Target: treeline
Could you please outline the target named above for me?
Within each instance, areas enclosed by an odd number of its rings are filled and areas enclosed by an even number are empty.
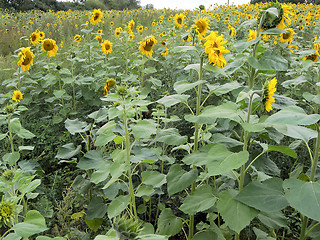
[[[68,9],[75,10],[85,10],[98,9],[107,10],[114,9],[118,10],[129,9],[136,9],[141,7],[139,1],[135,0],[78,0],[68,1],[64,2],[55,0],[0,0],[0,8],[13,10],[20,11],[26,11],[34,9],[45,11],[51,10],[55,11],[68,10]]]
[[[304,4],[302,3],[313,4],[320,4],[320,0],[251,0],[250,3],[253,4],[263,2],[263,3],[270,2],[288,3],[299,4],[297,3]]]

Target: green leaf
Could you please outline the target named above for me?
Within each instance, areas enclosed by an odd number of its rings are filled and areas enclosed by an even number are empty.
[[[194,70],[198,72],[199,74],[200,70],[200,64],[198,63],[194,64],[190,64],[185,67],[184,70]]]
[[[211,176],[219,175],[225,173],[226,173],[234,169],[238,169],[239,168],[248,161],[249,157],[249,153],[247,151],[243,151],[236,153],[231,152],[223,145],[217,144],[212,147],[208,152],[208,160],[207,164],[208,168],[208,174]]]
[[[105,162],[98,170],[92,173],[90,180],[93,183],[97,184],[107,179],[110,174],[110,162]]]
[[[282,180],[278,178],[272,178],[268,179],[261,183],[262,182],[255,181],[248,184],[235,198],[237,200],[247,205],[262,211],[267,212],[276,212],[281,210],[288,206],[288,203],[285,198],[282,187]]]
[[[39,236],[35,239],[38,240],[68,240],[66,238],[62,237],[55,237],[53,238],[45,236]]]
[[[130,196],[126,195],[122,195],[117,197],[109,204],[108,209],[108,216],[110,219],[115,217],[121,214],[122,211],[125,210],[128,205],[130,201]]]
[[[172,236],[177,234],[181,231],[183,224],[182,220],[176,217],[169,208],[165,208],[161,213],[158,219],[158,224],[157,233],[161,235],[165,235]]]
[[[66,95],[66,90],[64,89],[60,90],[54,90],[54,92],[53,93],[56,98],[61,98],[65,93]]]
[[[289,156],[293,158],[297,158],[297,154],[294,150],[287,146],[278,146],[268,145],[268,151],[275,151],[280,152]]]
[[[8,234],[5,238],[4,236],[3,240],[19,240],[22,238],[20,236],[15,233],[12,233]]]
[[[33,151],[34,150],[34,146],[20,146],[18,147],[19,151],[28,150],[29,151]]]
[[[187,102],[187,101],[190,96],[188,95],[178,94],[174,94],[176,95],[171,95],[163,97],[157,101],[158,103],[162,104],[166,107],[170,107],[179,103],[183,102]]]
[[[11,120],[8,127],[9,127],[9,130],[13,133],[18,133],[22,127],[22,126],[18,118],[15,118]]]
[[[81,145],[78,145],[77,148],[75,148],[73,143],[69,143],[64,145],[58,150],[58,151],[57,155],[55,157],[59,159],[69,159],[74,156],[80,153],[81,149]]]
[[[213,85],[207,84],[207,88],[208,87],[210,92],[212,92],[216,95],[219,96],[230,92],[241,87],[243,87],[236,81],[235,81],[221,85],[219,84],[215,84]]]
[[[162,142],[169,145],[180,145],[184,144],[187,140],[187,136],[181,136],[176,128],[170,128],[168,129],[160,130],[157,135],[155,140],[159,142]]]
[[[291,207],[295,208],[298,211],[303,215],[307,217],[311,218],[317,221],[320,221],[320,186],[319,182],[306,182],[296,179],[286,179],[283,184],[285,192],[285,196],[289,203]]]
[[[304,83],[311,80],[310,77],[310,76],[301,75],[296,78],[285,81],[281,83],[282,86],[286,88],[289,88],[293,86],[294,87]]]
[[[120,144],[124,141],[124,137],[120,136],[115,136],[115,138],[113,140],[115,144]]]
[[[157,188],[161,187],[162,185],[166,183],[166,175],[156,171],[144,171],[141,173],[142,181],[143,183],[147,185],[151,185],[152,187]]]
[[[154,121],[153,119],[145,119],[143,120],[138,120],[136,124],[134,126],[133,124],[130,126],[133,132],[134,137],[137,139],[144,138],[149,138],[152,134],[156,134],[157,130],[157,125]]]
[[[145,240],[168,240],[168,236],[159,235],[155,234],[147,234],[145,235],[141,235],[136,237],[136,239]]]
[[[312,102],[316,104],[320,104],[320,96],[318,95],[314,95],[308,92],[304,92],[303,95],[303,96],[307,101]]]
[[[90,229],[96,232],[97,232],[103,221],[103,219],[99,218],[100,219],[96,219],[88,220],[90,219],[85,219],[85,222]]]
[[[192,194],[194,195],[188,195],[183,202],[179,209],[185,213],[190,215],[194,215],[198,212],[201,212],[213,207],[217,199],[213,194],[211,186],[207,185],[202,185]]]
[[[99,134],[96,139],[94,143],[95,146],[100,147],[107,145],[107,144],[113,140],[114,140],[114,139],[116,135],[110,130]]]
[[[303,140],[306,142],[310,141],[309,140],[317,137],[317,132],[311,129],[305,127],[299,126],[290,125],[286,124],[273,124],[272,126],[278,131],[283,134],[290,137],[297,139]]]
[[[260,32],[260,34],[274,35],[278,35],[283,33],[287,33],[289,32],[283,29],[275,28],[271,28],[273,29],[269,29],[265,31]]]
[[[0,141],[4,139],[7,135],[6,133],[4,134],[0,134]]]
[[[85,122],[79,121],[78,119],[70,120],[69,118],[65,121],[65,125],[66,129],[70,132],[70,134],[74,135],[75,133],[79,133],[84,132],[88,130],[89,130],[90,126]]]
[[[113,121],[110,121],[108,122],[101,127],[97,132],[97,134],[105,133],[108,132],[115,127],[116,127],[117,124]]]
[[[10,166],[14,166],[16,163],[20,158],[20,153],[18,152],[14,152],[10,153],[6,153],[3,157],[3,161],[5,162],[8,162]]]
[[[24,139],[30,139],[34,137],[35,137],[35,135],[26,129],[22,127],[21,127],[19,131],[17,133],[18,136]]]
[[[169,195],[172,195],[185,189],[193,183],[196,179],[198,175],[198,173],[196,169],[192,169],[191,171],[187,172],[183,170],[181,166],[177,164],[171,166],[167,175],[167,184],[168,188],[167,190]]]
[[[206,81],[203,80],[199,81],[198,81],[191,83],[190,82],[186,80],[181,80],[183,81],[179,81],[175,82],[174,86],[174,90],[179,94],[181,94],[189,90],[194,88],[199,85],[206,82]]]
[[[137,193],[134,195],[138,197],[147,196],[151,196],[152,192],[153,194],[155,190],[152,187],[144,185],[140,185],[140,187],[138,189]]]
[[[82,157],[77,165],[78,168],[85,170],[94,169],[98,169],[104,165],[105,164],[105,160],[103,158],[101,150],[91,150],[88,152]]]
[[[252,220],[257,216],[259,212],[256,210],[234,199],[235,192],[234,190],[229,192],[228,191],[224,191],[220,193],[219,199],[217,203],[217,208],[223,219],[226,223],[229,228],[238,233],[248,225],[250,224],[251,220]]]
[[[262,58],[259,59],[259,60],[254,57],[250,56],[248,58],[248,63],[254,68],[258,70],[266,71],[267,70],[286,71],[288,68],[288,61],[283,57],[274,53],[269,52],[265,52],[265,53]]]
[[[235,49],[238,53],[240,53],[247,49],[249,47],[257,43],[261,40],[261,37],[257,37],[256,39],[249,41],[246,40],[240,41],[235,42],[233,45]]]
[[[96,197],[92,199],[89,204],[88,207],[86,215],[86,219],[88,220],[99,219],[104,217],[106,213],[108,208],[106,204],[105,205],[100,197]]]
[[[250,132],[260,132],[265,130],[265,125],[260,123],[250,123],[245,122],[241,123],[241,125],[245,131]]]
[[[28,211],[24,220],[24,222],[20,223],[17,224],[12,227],[13,230],[15,230],[16,234],[24,238],[27,238],[35,234],[41,233],[42,232],[48,229],[46,226],[45,219],[38,211],[34,210],[29,210],[31,211]]]
[[[207,64],[203,66],[203,69],[210,72],[214,73],[214,75],[219,75],[219,74],[223,76],[227,77],[227,75],[223,69],[224,68],[219,68],[218,66],[209,64],[208,62]]]
[[[92,113],[88,115],[88,117],[93,119],[97,121],[95,122],[99,122],[106,121],[108,117],[108,109],[104,107],[100,109],[99,110]]]
[[[217,232],[216,234],[213,230],[207,230],[203,232],[199,232],[195,234],[192,238],[192,240],[219,240],[218,236]]]
[[[19,188],[19,190],[21,193],[23,195],[27,193],[29,193],[36,189],[41,183],[41,180],[40,179],[36,179],[32,181],[24,184]]]

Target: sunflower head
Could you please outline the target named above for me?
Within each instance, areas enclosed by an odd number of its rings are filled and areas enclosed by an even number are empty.
[[[4,224],[5,225],[10,227],[14,222],[15,216],[17,212],[16,205],[13,203],[9,201],[5,201],[3,199],[0,203],[0,223]]]
[[[102,14],[101,9],[95,9],[91,16],[90,21],[91,24],[94,25],[98,24],[101,20],[103,16],[103,12]]]
[[[197,31],[197,32],[200,39],[203,39],[204,35],[208,32],[209,28],[210,21],[205,17],[206,18],[202,17],[198,17],[200,18],[196,20],[194,25],[191,26]]]
[[[81,41],[81,35],[78,35],[78,34],[74,36],[74,41],[78,43]]]
[[[183,26],[183,20],[185,19],[185,15],[182,13],[178,14],[176,14],[174,18],[174,23],[177,28],[182,28]]]
[[[108,40],[106,40],[102,43],[101,44],[101,49],[103,52],[103,53],[107,55],[111,53],[112,51],[112,47],[113,43]]]
[[[56,41],[51,39],[44,39],[46,40],[42,40],[42,47],[41,47],[44,52],[45,50],[48,54],[48,56],[52,56],[54,57],[58,49],[58,46],[56,45]]]
[[[204,39],[205,41],[204,45],[205,49],[205,53],[208,54],[208,62],[214,65],[216,65],[220,68],[223,67],[227,64],[223,56],[223,53],[228,53],[229,51],[228,49],[227,51],[223,45],[228,42],[223,40],[223,35],[218,36],[218,32],[214,32],[210,31],[212,32]]]
[[[40,34],[37,32],[33,32],[30,36],[30,42],[34,45],[38,44],[38,43],[40,40]]]
[[[280,42],[285,43],[291,44],[291,43],[293,39],[294,30],[292,28],[288,28],[287,30],[286,28],[287,33],[284,33],[280,34]]]
[[[20,49],[21,51],[18,56],[19,56],[19,60],[17,64],[17,65],[21,67],[22,71],[25,71],[25,69],[29,70],[30,66],[33,65],[33,60],[34,56],[30,49],[32,47],[28,47],[26,48],[22,48]]]
[[[133,217],[126,214],[125,214],[120,217],[121,216],[119,216],[113,219],[113,223],[114,227],[117,232],[122,238],[129,239],[133,239],[137,237],[141,231],[142,229],[142,223],[138,220]]]
[[[256,39],[257,35],[257,31],[255,30],[249,30],[248,39],[246,40],[250,41]]]
[[[106,83],[104,87],[104,94],[107,95],[110,89],[114,86],[115,86],[116,83],[114,79],[112,78],[110,78],[110,79],[106,81]]]
[[[316,53],[309,55],[305,56],[303,59],[304,61],[309,60],[314,61],[312,62],[317,62],[319,55],[318,51],[316,51]]]
[[[275,77],[271,80],[266,81],[264,86],[263,93],[263,98],[262,102],[264,103],[265,110],[269,112],[272,110],[272,103],[276,102],[273,96],[276,90],[277,79]]]
[[[146,36],[145,40],[142,41],[137,44],[140,44],[139,47],[140,52],[144,55],[152,57],[153,49],[152,51],[153,46],[157,43],[157,41],[153,35],[151,35],[147,37]]]
[[[134,39],[135,35],[132,33],[128,36],[128,40],[131,41]]]
[[[5,181],[11,181],[13,179],[14,175],[14,171],[12,169],[8,169],[2,173],[2,176]],[[13,107],[12,105],[8,105],[11,106],[12,109]]]
[[[39,32],[40,39],[43,39],[45,37],[45,33],[40,31]]]
[[[277,28],[284,29],[286,26],[286,22],[289,26],[291,24],[291,20],[289,16],[294,14],[291,12],[293,8],[285,4],[281,4],[277,2],[271,2],[267,4],[267,6],[260,12],[259,17],[260,21],[262,16],[264,16],[262,24],[262,29],[267,30],[273,28]]]
[[[167,56],[169,52],[169,50],[166,46],[166,50],[162,52],[161,53],[162,56]]]
[[[22,95],[21,91],[17,90],[14,90],[14,92],[12,96],[12,100],[14,100],[16,102],[20,102],[21,99],[23,99],[23,95]]]
[[[131,34],[133,32],[133,28],[135,24],[134,20],[130,20],[128,24],[128,33]]]

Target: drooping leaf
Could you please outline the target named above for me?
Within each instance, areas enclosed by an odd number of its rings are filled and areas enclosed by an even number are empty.
[[[86,215],[86,219],[90,220],[102,218],[104,217],[107,211],[107,206],[102,200],[100,197],[96,197],[92,199],[89,204],[88,207]]]
[[[18,152],[13,152],[11,153],[6,153],[2,158],[4,162],[8,162],[10,166],[14,166],[16,163],[20,158],[20,153]]]
[[[73,143],[69,143],[64,145],[58,150],[58,152],[55,158],[62,159],[69,159],[74,156],[81,152],[81,145],[78,145],[77,148],[75,148]]]
[[[201,84],[207,82],[203,80],[190,83],[190,82],[186,80],[182,80],[182,81],[175,82],[174,86],[174,90],[179,94],[181,94],[187,91],[196,87]]]
[[[84,170],[95,169],[99,169],[105,162],[105,160],[103,158],[101,150],[90,150],[82,157],[77,165],[77,167]]]
[[[132,123],[131,127],[133,134],[136,139],[145,138],[149,138],[151,135],[156,133],[157,129],[157,125],[154,120],[150,119],[142,119],[144,120],[139,120],[133,125]]]
[[[85,122],[83,122],[77,119],[72,120],[68,119],[65,121],[65,125],[66,129],[70,132],[70,134],[74,135],[75,133],[79,133],[87,131],[89,129],[90,125],[89,125]]]
[[[157,135],[155,140],[159,142],[162,142],[169,145],[180,145],[184,144],[187,140],[187,136],[181,136],[176,128],[170,128],[168,129],[160,130]]]
[[[190,96],[188,95],[178,94],[174,94],[176,95],[171,95],[163,97],[157,101],[158,103],[162,104],[166,107],[170,107],[179,103],[183,102],[187,102],[187,101]]]
[[[130,201],[130,196],[128,195],[122,195],[117,197],[109,204],[108,209],[108,217],[111,219],[121,214],[121,213],[128,205]]]
[[[157,233],[161,235],[164,235],[173,236],[180,232],[182,228],[183,224],[181,219],[178,218],[173,214],[171,209],[167,208],[165,208],[161,213],[158,219],[158,224]]]
[[[141,173],[142,181],[143,183],[147,185],[151,185],[152,187],[157,188],[161,187],[162,185],[166,183],[166,175],[161,173],[157,171],[144,171]]]
[[[207,84],[208,87],[210,92],[212,92],[216,95],[218,96],[222,95],[239,88],[243,86],[236,81],[235,81],[221,85],[219,84],[215,84],[213,85]]]

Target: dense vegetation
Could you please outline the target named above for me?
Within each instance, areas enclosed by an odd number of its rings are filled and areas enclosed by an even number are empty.
[[[319,6],[300,4],[261,3],[236,6],[212,6],[206,10],[199,9],[183,11],[144,9],[126,10],[83,10],[47,11],[35,10],[23,12],[2,9],[0,23],[0,82],[0,143],[1,169],[0,184],[0,235],[2,240],[35,239],[93,239],[97,240],[132,239],[156,240],[175,239],[201,240],[216,239],[296,239],[303,240],[320,238],[320,190],[318,161],[320,146],[319,112],[320,74],[318,61],[320,44]]]

